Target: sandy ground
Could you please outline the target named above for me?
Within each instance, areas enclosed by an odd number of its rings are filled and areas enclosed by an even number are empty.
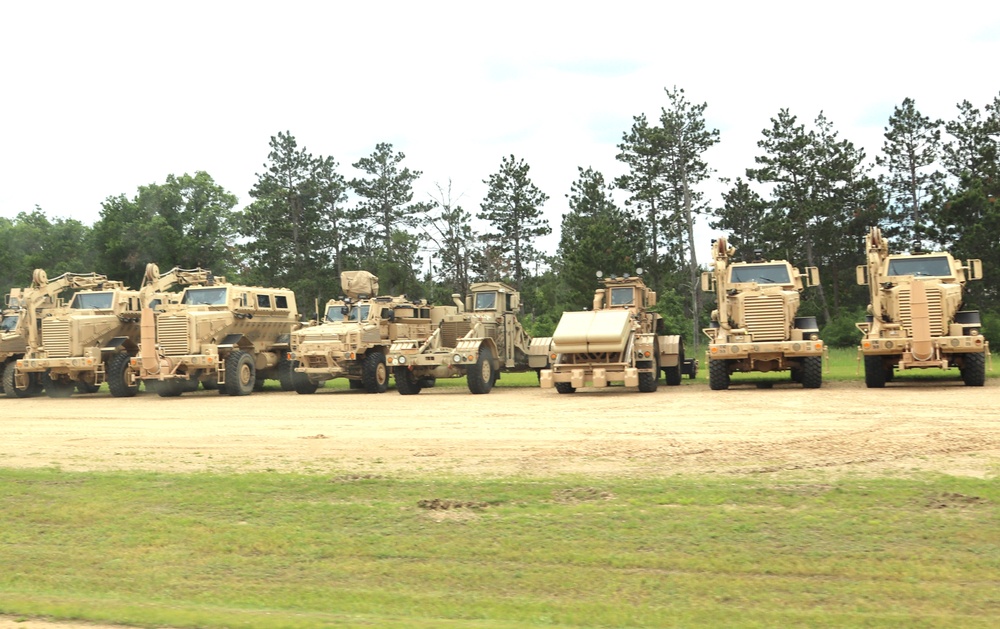
[[[22,400],[0,399],[0,468],[56,467],[69,470],[262,471],[350,474],[453,474],[538,476],[564,474],[659,476],[688,472],[739,474],[785,473],[873,474],[933,471],[984,478],[1000,473],[1000,382],[990,380],[984,388],[967,388],[959,382],[896,382],[881,390],[869,390],[860,382],[837,382],[809,392],[789,383],[762,390],[746,383],[718,393],[701,383],[685,381],[683,387],[662,387],[650,395],[616,387],[561,396],[553,390],[496,388],[489,396],[473,396],[463,387],[437,387],[415,396],[324,390],[310,396],[270,391],[236,399],[204,390],[168,400],[147,393],[131,399],[115,399],[104,393],[59,400],[44,397]],[[0,616],[0,629],[113,629],[93,624],[53,623]]]
[[[1000,382],[990,380],[984,388],[967,388],[959,382],[892,383],[884,390],[868,390],[859,382],[832,382],[818,390],[805,390],[789,383],[762,390],[748,383],[717,393],[698,381],[645,394],[621,388],[581,390],[571,395],[558,395],[554,390],[497,388],[489,395],[473,396],[463,387],[438,387],[414,396],[402,396],[391,390],[382,396],[344,390],[322,390],[313,395],[268,391],[237,399],[204,390],[168,400],[147,394],[120,400],[103,393],[57,399],[0,400],[0,467],[58,467],[65,470],[266,471],[330,473],[533,475],[567,474],[668,475],[680,472],[763,473],[791,470],[822,470],[870,472],[928,470],[982,477],[1000,472]]]

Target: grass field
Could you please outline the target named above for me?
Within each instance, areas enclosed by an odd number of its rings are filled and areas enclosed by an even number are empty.
[[[140,626],[281,628],[402,626],[415,627],[655,627],[678,626],[775,627],[993,627],[1000,609],[1000,486],[990,481],[937,476],[915,479],[770,480],[694,477],[593,482],[585,478],[491,480],[253,474],[227,476],[0,470],[0,613],[122,623]]]

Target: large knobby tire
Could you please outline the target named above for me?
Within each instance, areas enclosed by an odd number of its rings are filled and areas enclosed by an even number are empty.
[[[299,361],[289,361],[289,368],[291,375],[291,382],[294,390],[299,394],[314,394],[319,387],[318,383],[311,381],[306,373],[298,372],[294,370],[299,366]]]
[[[648,372],[640,372],[638,375],[639,379],[638,386],[638,391],[646,393],[655,392],[658,387],[658,378],[659,372],[655,361],[644,362],[636,365],[642,368],[652,370]]]
[[[389,372],[386,363],[385,355],[381,352],[375,351],[366,355],[362,363],[362,382],[365,390],[369,393],[383,393],[388,389]]]
[[[72,395],[76,387],[76,382],[69,380],[62,380],[57,377],[53,379],[48,371],[42,374],[43,386],[46,394],[52,398],[67,398]]]
[[[106,377],[111,395],[114,397],[134,397],[138,392],[138,382],[131,385],[129,383],[129,373],[131,369],[131,357],[126,353],[116,353],[110,359],[106,367]]]
[[[663,368],[666,386],[679,386],[682,381],[681,365]]]
[[[15,384],[16,366],[14,363],[9,363],[3,373],[3,387],[5,396],[9,398],[26,398],[35,396],[41,393],[41,384],[37,374],[28,374],[29,380],[29,385],[27,389],[18,389]]]
[[[801,383],[805,389],[817,389],[821,387],[822,383],[822,356],[811,356],[802,359],[801,378]]]
[[[727,362],[724,360],[709,359],[709,381],[710,389],[715,390],[725,390],[729,388],[730,382],[730,375]]]
[[[397,391],[402,395],[415,395],[420,393],[422,387],[420,383],[421,379],[416,378],[412,371],[406,367],[394,367],[393,374]]]
[[[360,390],[364,389],[364,383],[360,380],[353,379],[349,379],[349,390]]]
[[[572,386],[570,382],[557,382],[553,384],[558,393],[563,394],[568,394],[576,392],[576,388]]]
[[[279,384],[282,391],[291,391],[295,390],[294,365],[292,361],[283,357],[279,362],[277,367]]]
[[[964,364],[961,370],[961,374],[963,381],[966,386],[984,386],[985,382],[985,368],[986,364],[985,357],[985,353],[969,353],[964,356]]]
[[[493,365],[493,357],[492,352],[489,347],[481,347],[475,364],[467,370],[467,384],[471,393],[476,394],[488,394],[492,389],[497,376]]]
[[[253,393],[256,378],[256,370],[253,356],[245,351],[234,350],[226,358],[225,363],[226,373],[225,392],[231,396],[244,396]]]
[[[868,388],[884,388],[887,380],[886,368],[882,357],[877,355],[864,356],[865,378],[865,383]]]

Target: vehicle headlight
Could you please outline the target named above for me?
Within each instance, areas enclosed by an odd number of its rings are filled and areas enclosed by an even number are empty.
[[[463,357],[459,354],[455,354],[454,356],[453,354],[453,362],[458,363],[462,361]]]
[[[396,360],[398,364],[406,364],[407,361],[405,356],[399,356]]]

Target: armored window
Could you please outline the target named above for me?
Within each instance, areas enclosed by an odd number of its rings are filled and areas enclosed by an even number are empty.
[[[226,305],[226,288],[222,287],[216,287],[214,288],[192,288],[186,289],[181,303],[188,305]]]
[[[344,321],[346,313],[346,308],[341,305],[333,305],[328,307],[326,315],[326,321],[333,322]]]
[[[370,305],[364,304],[365,305],[355,306],[349,311],[348,320],[358,322],[368,320],[370,309]]]
[[[789,274],[787,265],[782,264],[773,264],[769,265],[751,265],[735,266],[731,267],[730,283],[747,283],[754,282],[760,284],[791,284],[791,280]]]
[[[634,289],[631,287],[618,287],[611,290],[611,306],[623,306],[632,305],[634,302]]]
[[[257,307],[260,308],[270,309],[271,307],[270,295],[258,294],[257,297]]]
[[[275,308],[280,309],[288,309],[288,304],[287,295],[275,295]]]
[[[892,276],[905,276],[909,275],[923,277],[950,277],[952,273],[946,256],[919,256],[917,257],[890,259],[887,275]]]
[[[103,292],[99,293],[77,293],[72,300],[70,307],[74,309],[111,309],[113,306],[113,292]]]
[[[15,330],[18,322],[19,316],[17,315],[11,315],[7,316],[4,316],[0,322],[0,329],[4,332],[11,332]]]
[[[482,293],[477,293],[475,301],[475,310],[492,310],[496,309],[496,292],[484,292]]]

